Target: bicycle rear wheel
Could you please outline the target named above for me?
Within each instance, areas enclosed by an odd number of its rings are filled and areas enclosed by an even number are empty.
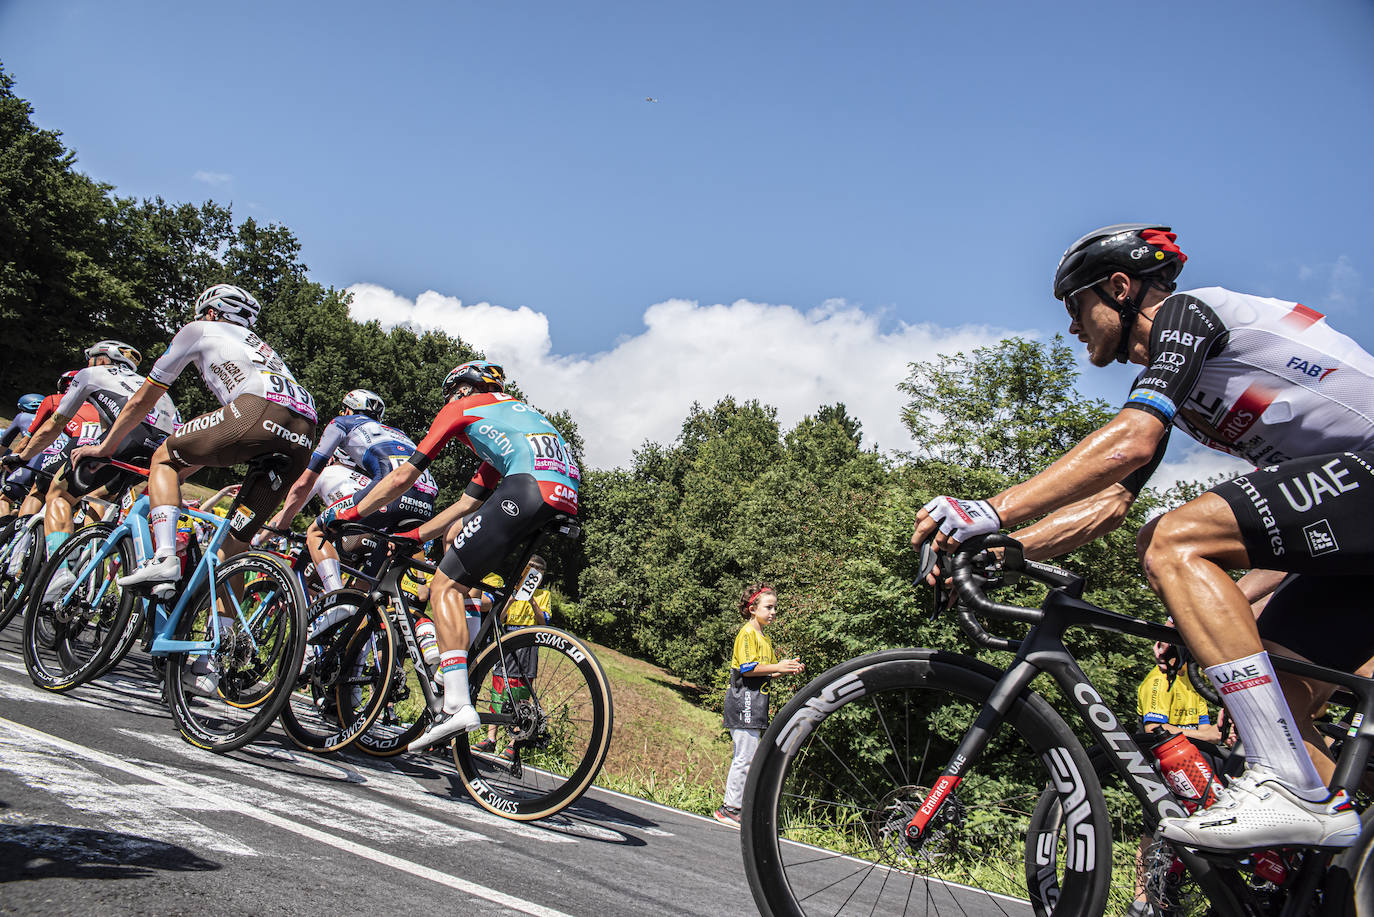
[[[35,579],[44,563],[45,541],[44,525],[40,520],[33,528],[26,531],[24,526],[15,525],[11,530],[11,536],[2,555],[4,559],[4,566],[0,568],[0,629],[4,628],[26,605]]]
[[[1030,913],[1041,891],[1026,882],[1024,841],[1033,807],[1047,783],[1053,786],[1068,817],[1067,846],[1058,863],[1056,911],[1066,914],[1101,914],[1111,875],[1110,827],[1100,786],[1081,744],[1045,700],[1028,691],[1017,698],[983,754],[949,790],[918,843],[908,843],[904,828],[929,797],[936,781],[986,701],[1001,673],[974,659],[933,650],[888,650],[850,661],[819,675],[785,706],[762,738],[746,785],[741,839],[747,874],[757,907],[763,915]]]
[[[167,698],[176,727],[189,742],[215,752],[229,752],[250,743],[270,727],[288,701],[300,669],[305,645],[305,600],[294,572],[274,555],[252,552],[235,557],[219,567],[215,579],[219,609],[210,600],[210,590],[204,587],[193,598],[176,627],[176,640],[210,640],[218,627],[219,645],[213,653],[169,653],[164,671]],[[209,656],[209,663],[194,661]]]
[[[26,667],[34,684],[49,691],[66,691],[96,676],[116,649],[129,621],[135,598],[131,590],[122,589],[115,580],[133,566],[133,544],[127,537],[106,548],[105,543],[114,526],[98,524],[79,530],[55,551],[51,560],[33,580],[24,621],[24,654]],[[55,577],[64,574],[72,580],[67,594],[50,602],[44,594]]]
[[[385,615],[359,590],[340,590],[324,594],[310,608],[309,616],[312,623],[326,615],[341,611],[348,616],[325,630],[321,637],[324,645],[310,645],[306,650],[308,662],[280,716],[284,731],[301,748],[316,753],[332,752],[349,744],[374,722],[383,709],[393,665],[394,643]]]
[[[606,757],[613,723],[612,703],[608,681],[590,649],[575,637],[554,627],[536,626],[511,632],[485,648],[468,667],[474,702],[485,724],[502,718],[496,732],[496,748],[486,753],[473,747],[487,737],[487,730],[470,733],[452,743],[454,759],[464,786],[476,802],[493,813],[516,820],[534,820],[556,813],[573,802],[590,786]],[[507,670],[500,668],[503,653]]]

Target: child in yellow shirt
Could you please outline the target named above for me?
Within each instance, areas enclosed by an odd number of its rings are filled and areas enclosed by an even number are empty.
[[[724,706],[724,726],[730,730],[733,742],[733,756],[726,782],[724,804],[713,814],[717,821],[737,828],[740,824],[743,793],[748,771],[763,731],[769,721],[768,690],[770,680],[780,675],[800,673],[806,667],[796,658],[779,661],[764,629],[772,623],[777,614],[777,598],[773,587],[763,583],[753,583],[740,595],[739,612],[745,622],[735,638],[729,683]]]

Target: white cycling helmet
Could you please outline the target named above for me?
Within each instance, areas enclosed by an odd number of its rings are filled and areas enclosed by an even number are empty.
[[[109,358],[114,363],[123,365],[132,370],[136,370],[141,360],[141,354],[137,349],[126,343],[115,340],[102,340],[87,348],[84,353],[87,360],[102,356]]]
[[[260,313],[261,307],[255,298],[243,288],[228,284],[217,284],[205,290],[197,299],[194,310],[194,319],[202,319],[207,310],[213,309],[225,320],[246,327],[252,327]]]
[[[354,414],[363,414],[379,421],[383,419],[385,412],[385,402],[377,393],[363,389],[356,389],[346,394],[343,399],[343,407],[353,410]]]

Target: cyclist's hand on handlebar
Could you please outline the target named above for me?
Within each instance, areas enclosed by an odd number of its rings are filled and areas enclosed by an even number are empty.
[[[983,500],[966,500],[939,495],[926,504],[918,513],[912,543],[918,550],[921,544],[933,538],[935,548],[940,551],[954,551],[961,543],[979,535],[994,533],[1001,528],[1001,520],[988,502]]]
[[[25,463],[18,453],[11,452],[0,458],[0,464],[8,469],[18,467]]]
[[[336,504],[329,507],[316,518],[315,523],[321,530],[329,533],[337,523],[353,522],[359,519],[358,511],[354,505],[342,506]]]

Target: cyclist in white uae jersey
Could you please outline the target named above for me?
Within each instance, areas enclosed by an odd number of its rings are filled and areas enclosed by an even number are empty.
[[[1148,579],[1169,610],[1191,651],[1223,694],[1246,749],[1247,770],[1222,793],[1217,804],[1190,818],[1162,820],[1163,837],[1193,847],[1227,850],[1290,845],[1347,847],[1358,837],[1360,822],[1344,790],[1327,791],[1302,743],[1244,594],[1226,570],[1256,567],[1291,572],[1315,584],[1367,573],[1374,558],[1374,535],[1364,523],[1374,505],[1374,358],[1326,324],[1322,315],[1300,304],[1239,294],[1215,288],[1172,294],[1185,258],[1168,226],[1121,224],[1091,232],[1068,248],[1055,275],[1054,295],[1068,308],[1071,332],[1085,342],[1093,365],[1130,361],[1145,366],[1119,414],[1039,474],[984,501],[937,497],[918,513],[913,544],[932,539],[941,550],[1003,526],[1051,514],[1015,534],[1032,558],[1048,558],[1071,550],[1118,526],[1161,455],[1171,424],[1209,445],[1266,465],[1152,521],[1138,539]],[[1349,594],[1368,595],[1366,580]]]
[[[145,383],[124,406],[110,433],[98,447],[75,450],[73,460],[110,456],[109,444],[133,428],[186,367],[194,363],[222,407],[188,421],[156,450],[150,466],[149,489],[155,556],[119,582],[125,586],[171,583],[180,578],[180,563],[175,553],[176,524],[180,511],[180,481],[202,466],[223,467],[274,455],[283,455],[280,469],[249,475],[229,511],[231,534],[222,550],[226,558],[242,551],[280,500],[284,480],[294,479],[308,459],[316,421],[313,399],[295,379],[277,353],[251,330],[261,307],[249,293],[229,284],[219,284],[204,291],[195,303],[194,318],[174,336],[165,354],[154,364]]]

